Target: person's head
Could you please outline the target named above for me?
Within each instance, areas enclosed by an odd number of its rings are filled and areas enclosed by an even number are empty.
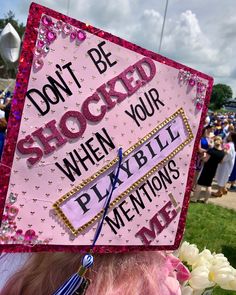
[[[222,146],[222,138],[219,136],[215,136],[214,141],[214,147],[218,149]]]
[[[208,116],[206,116],[205,121],[204,127],[209,125],[210,121],[210,117]]]
[[[212,129],[212,126],[211,125],[207,125],[207,126],[203,128],[202,133],[202,137],[208,137]]]
[[[232,132],[228,135],[227,140],[229,142],[233,142],[235,147],[235,151],[236,149],[236,132]]]
[[[176,294],[166,290],[166,279],[168,276],[166,269],[168,263],[163,254],[157,251],[148,252],[144,251],[143,252],[115,254],[100,254],[94,255],[94,267],[85,275],[91,280],[91,284],[87,290],[86,295],[150,295],[164,295]],[[82,255],[77,253],[34,253],[24,267],[10,279],[4,289],[2,290],[1,295],[52,295],[72,274],[76,272],[81,264],[81,259]]]
[[[228,124],[228,120],[225,119],[223,122],[223,126],[226,127]]]
[[[7,122],[5,118],[1,118],[0,121],[0,132],[5,132],[7,128]]]
[[[228,131],[230,132],[234,132],[235,130],[235,128],[233,124],[230,124],[229,127]]]
[[[221,126],[221,119],[217,118],[216,122],[215,120],[215,125],[217,126]]]

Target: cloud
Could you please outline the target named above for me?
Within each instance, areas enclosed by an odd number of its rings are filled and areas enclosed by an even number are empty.
[[[181,13],[180,17],[175,21],[169,21],[165,36],[163,43],[164,50],[168,55],[173,56],[179,58],[184,61],[191,62],[195,60],[199,63],[214,63],[217,61],[217,57],[218,53],[216,49],[212,48],[210,41],[204,34],[201,29],[196,15],[189,10],[185,12]]]
[[[169,4],[162,45],[161,54],[184,64],[188,65],[215,77],[216,83],[220,82],[229,83],[236,93],[236,83],[235,79],[236,65],[235,55],[236,49],[236,18],[234,14],[235,8],[235,0],[227,0],[227,5],[222,1],[215,5],[215,0],[202,0],[196,1],[180,0],[171,0]],[[147,1],[137,0],[118,0],[112,1],[102,0],[98,1],[92,0],[70,0],[70,6],[69,15],[82,21],[88,23],[117,35],[129,41],[153,51],[157,52],[159,47],[161,29],[163,21],[164,6],[164,2],[152,0]],[[38,3],[59,11],[65,14],[67,9],[67,1],[63,0],[36,0]],[[25,18],[30,4],[30,0],[22,0],[21,5],[17,5],[14,9],[17,18]]]
[[[161,53],[171,58],[185,63],[198,64],[215,64],[219,59],[219,51],[212,46],[210,41],[202,31],[197,18],[196,15],[189,10],[182,13],[174,19],[168,18],[165,27]],[[160,34],[163,21],[162,15],[157,11],[151,9],[144,11],[139,20],[139,24],[132,27],[130,35],[130,38],[139,44],[156,52],[159,46]]]
[[[129,25],[129,29],[125,32],[130,41],[137,44],[138,45],[154,51],[157,51],[159,44],[161,28],[163,20],[163,18],[158,11],[152,9],[150,10],[144,10],[137,22],[132,25]]]
[[[125,25],[126,24],[122,22],[128,18],[130,17],[131,11],[130,1],[124,0],[109,1],[105,0],[100,0],[98,5],[92,6],[91,4],[90,10],[91,8],[90,14],[91,18],[97,22],[96,19],[103,27],[106,26],[110,26],[118,24],[120,26],[121,24]]]
[[[232,80],[232,75],[233,67],[236,67],[233,57],[234,51],[231,45],[231,42],[227,42],[227,38],[222,38],[216,42],[218,46],[215,46],[214,41],[211,40],[210,36],[205,34],[196,15],[191,10],[187,10],[172,18],[167,18],[162,45],[161,54],[175,60],[213,76],[215,79],[215,83],[221,82],[231,85],[235,92],[236,89],[236,82]],[[149,10],[144,10],[139,20],[138,25],[134,25],[130,31],[129,37],[131,41],[156,52],[158,47],[160,38],[160,33],[163,20],[163,16],[157,11],[151,9]],[[233,62],[230,62],[230,57]]]
[[[236,68],[234,68],[231,72],[230,76],[232,79],[236,79]]]
[[[232,43],[233,42],[236,42],[235,38],[236,32],[236,16],[232,16],[228,19],[223,20],[223,21],[220,33],[223,38],[227,40],[230,39]]]

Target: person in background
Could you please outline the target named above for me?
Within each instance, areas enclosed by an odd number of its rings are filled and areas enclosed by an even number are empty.
[[[213,123],[210,123],[211,129],[209,131],[209,135],[211,139],[212,137],[212,140],[215,136],[215,127]]]
[[[213,147],[214,143],[212,139],[212,135],[211,131],[212,129],[211,125],[209,125],[203,128],[201,140],[199,146],[196,162],[195,167],[195,171],[193,183],[193,188],[192,190],[194,191],[196,187],[198,177],[203,165],[202,156],[203,158],[204,153],[208,151],[208,149]]]
[[[6,121],[8,121],[10,113],[11,105],[11,100],[8,100],[6,104],[0,104],[0,110],[5,112],[5,117]]]
[[[236,182],[236,158],[235,156],[235,160],[233,169],[229,178],[229,180],[230,186],[229,191],[234,192],[236,192],[236,184],[235,186]]]
[[[215,127],[214,130],[215,128],[214,135],[216,136],[220,136],[223,132],[222,123],[221,125],[221,120],[218,118],[214,123]]]
[[[224,119],[222,127],[222,137],[223,139],[227,137],[228,137],[229,133],[229,127],[230,125],[227,119]]]
[[[5,118],[8,123],[8,121],[9,117],[11,108],[11,99],[5,106],[5,110],[4,108],[5,114]]]
[[[224,160],[218,166],[216,174],[216,180],[219,187],[217,192],[211,194],[215,197],[220,197],[224,194],[228,194],[227,193],[226,185],[228,181],[234,166],[235,158],[236,152],[235,154],[236,144],[236,132],[231,132],[227,138],[227,146],[225,147],[226,153]]]
[[[210,123],[214,123],[214,122],[216,119],[216,114],[215,113],[211,113],[210,116]]]
[[[205,187],[206,189],[204,201],[206,203],[211,194],[211,188],[212,182],[216,172],[218,164],[222,161],[225,155],[225,153],[222,149],[222,138],[219,136],[214,138],[214,147],[209,149],[205,154],[203,158],[202,158],[204,162],[204,165],[199,178],[197,182],[197,184],[192,200],[193,201],[195,202],[200,199],[201,186]]]
[[[205,127],[209,125],[211,120],[209,115],[207,115],[205,121],[204,127]]]
[[[0,160],[1,158],[2,152],[3,150],[5,137],[5,133],[7,128],[7,121],[3,118],[1,118],[0,121]]]
[[[213,126],[209,125],[207,126],[203,129],[202,136],[200,143],[200,148],[201,150],[199,151],[203,152],[206,152],[208,149],[213,147],[214,146],[214,142],[212,138],[212,127]]]
[[[233,169],[229,178],[229,180],[230,186],[229,191],[234,192],[236,192],[236,154],[235,156],[235,160]],[[233,125],[232,123],[229,127],[229,132],[234,132],[235,130],[235,129]]]
[[[236,131],[235,130],[235,128],[233,124],[232,123],[229,125],[228,132],[229,134],[228,135],[232,132]]]
[[[4,105],[3,107],[4,103],[4,99],[1,97],[1,93],[0,96],[0,118],[5,118]]]

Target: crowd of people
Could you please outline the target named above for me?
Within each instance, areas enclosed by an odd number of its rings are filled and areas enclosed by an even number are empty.
[[[9,117],[11,105],[12,93],[9,91],[0,91],[0,160],[3,150],[6,132],[8,119]]]
[[[191,199],[194,203],[203,197],[203,201],[206,202],[210,196],[215,197],[221,197],[229,191],[236,192],[236,163],[235,159],[236,155],[236,113],[227,113],[223,114],[217,113],[213,113],[207,116],[202,134],[202,137],[199,146],[196,162],[196,167],[193,188],[193,195]],[[212,185],[214,179],[215,179],[218,189],[215,193],[211,191]],[[205,187],[205,194],[201,194],[202,187]]]

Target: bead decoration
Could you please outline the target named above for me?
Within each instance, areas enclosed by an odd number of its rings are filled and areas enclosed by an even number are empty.
[[[17,214],[18,216],[19,209],[14,205],[17,201],[17,197],[12,193],[10,193],[9,197],[6,203],[5,210],[4,215],[3,213],[2,221],[0,229],[0,244],[21,244],[31,246],[38,244],[47,244],[53,239],[46,239],[42,240],[38,239],[38,235],[36,233],[33,229],[26,230],[25,233],[20,229],[18,229],[15,221]]]
[[[71,41],[77,40],[76,45],[78,45],[86,39],[86,35],[85,31],[81,30],[77,30],[73,29],[71,25],[64,22],[60,20],[53,22],[52,18],[46,15],[43,15],[40,22],[40,26],[38,31],[38,35],[35,49],[34,50],[34,55],[35,57],[33,62],[34,70],[38,71],[42,68],[44,64],[43,59],[47,54],[50,50],[50,44],[54,42],[61,33],[64,37],[69,37]]]
[[[46,15],[45,14],[42,18],[41,22],[46,26],[48,27],[51,26],[52,22],[52,18]]]
[[[53,42],[56,38],[57,37],[55,32],[48,30],[46,35],[46,39],[50,42],[49,43]]]
[[[61,32],[63,24],[64,23],[60,20],[59,20],[54,24],[54,28],[59,31]]]
[[[39,39],[37,43],[37,47],[35,48],[39,49],[42,48],[45,44],[45,42],[43,40]]]
[[[205,94],[207,86],[196,74],[193,74],[188,71],[181,69],[180,68],[178,78],[180,83],[183,84],[187,84],[189,87],[194,88],[192,87],[196,86],[196,97],[193,98],[193,101],[197,110],[201,110],[203,106],[204,102]]]
[[[84,31],[80,30],[77,32],[77,37],[79,41],[84,41],[86,39],[86,35]]]
[[[62,28],[62,29],[64,33],[64,34],[69,35],[72,29],[71,25],[67,24],[64,24]]]
[[[15,195],[12,193],[10,193],[9,200],[10,203],[13,204],[15,203],[17,199]]]
[[[39,33],[42,35],[46,34],[47,30],[47,28],[43,26],[41,26],[39,30]]]
[[[42,47],[44,53],[48,53],[50,49],[48,45],[44,45],[43,49]]]
[[[72,41],[76,39],[76,32],[75,31],[71,32],[70,37],[70,38]]]
[[[42,53],[42,50],[39,46],[38,48],[36,47],[34,51],[34,56],[38,58],[41,57]]]
[[[35,59],[34,62],[34,67],[36,70],[40,70],[43,66],[44,63],[42,59]]]

